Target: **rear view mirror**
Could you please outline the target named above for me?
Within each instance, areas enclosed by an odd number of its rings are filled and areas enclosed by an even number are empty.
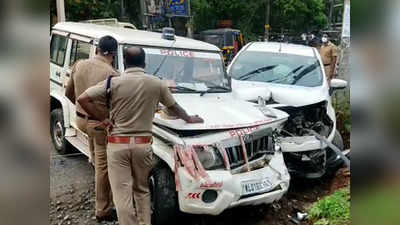
[[[348,82],[344,80],[340,79],[332,79],[330,82],[330,94],[331,94],[336,90],[345,89],[347,86]]]

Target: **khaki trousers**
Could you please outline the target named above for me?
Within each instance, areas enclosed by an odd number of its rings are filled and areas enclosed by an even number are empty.
[[[148,181],[149,175],[152,168],[152,161],[153,155],[150,143],[146,144],[135,144],[132,137],[130,144],[120,144],[108,143],[107,151],[108,161],[108,168],[115,206],[116,206],[119,223],[121,225],[134,225],[138,224],[143,225],[151,225],[151,208],[150,193]]]
[[[89,140],[89,148],[92,159],[92,163],[94,163],[95,171],[95,215],[99,217],[103,217],[109,215],[111,211],[112,207],[112,195],[111,188],[108,176],[107,159],[106,149],[107,143],[107,133],[103,127],[95,126],[100,122],[96,121],[88,121],[80,117],[77,117],[77,124],[78,128],[87,133]]]
[[[87,134],[88,134],[87,127],[88,123],[87,119],[82,118],[78,116],[76,116],[76,123],[78,128],[83,132]],[[94,152],[94,145],[92,144],[93,142],[93,137],[88,135],[89,147],[89,155],[90,153],[89,162],[92,163],[94,166],[94,161],[95,157]]]
[[[329,66],[324,66],[325,73],[327,77],[328,81],[329,80],[333,79],[333,74],[334,72],[331,65],[327,65]]]

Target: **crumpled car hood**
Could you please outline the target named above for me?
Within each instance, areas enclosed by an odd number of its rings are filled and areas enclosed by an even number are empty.
[[[271,92],[271,96],[274,101],[281,104],[298,107],[317,103],[323,101],[327,101],[329,98],[329,88],[325,85],[317,87],[307,87],[286,85],[266,83],[262,82],[246,81],[239,81],[232,79],[232,87],[237,97],[243,100],[249,101],[253,101],[257,100],[258,96],[250,96],[249,92],[253,89],[263,87],[267,89]]]
[[[193,124],[189,124],[180,119],[166,119],[158,113],[155,116],[154,123],[178,130],[206,130],[229,129],[249,127],[282,121],[283,122],[288,118],[288,114],[280,110],[268,108],[277,118],[267,116],[258,108],[256,104],[236,99],[229,93],[219,95],[217,94],[205,94],[204,96],[200,96],[200,94],[175,94],[174,97],[178,104],[182,106],[189,115],[198,115],[204,119],[204,123]]]

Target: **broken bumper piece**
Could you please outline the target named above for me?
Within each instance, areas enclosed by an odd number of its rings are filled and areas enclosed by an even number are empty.
[[[315,150],[321,149],[325,149],[327,146],[326,144],[319,140],[314,136],[297,136],[295,137],[287,137],[279,138],[280,146],[283,152],[301,152]],[[332,141],[333,137],[332,138],[330,141]]]
[[[293,175],[297,177],[312,178],[320,178],[325,174],[327,164],[326,149],[328,146],[314,136],[303,136],[299,137],[284,137],[279,139],[280,144],[288,170]],[[331,142],[334,136],[330,135],[329,139],[327,140]]]
[[[187,213],[196,214],[201,214],[218,215],[228,208],[245,205],[255,205],[271,203],[278,200],[288,191],[290,176],[284,163],[282,152],[276,152],[268,164],[264,167],[253,171],[234,174],[228,170],[219,170],[207,171],[208,179],[193,179],[191,175],[182,167],[178,169],[178,174],[180,183],[179,200],[180,210]]]

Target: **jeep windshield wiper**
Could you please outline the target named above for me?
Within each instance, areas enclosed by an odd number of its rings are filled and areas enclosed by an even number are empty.
[[[207,92],[210,90],[215,89],[217,89],[229,91],[232,90],[228,87],[216,85],[214,86],[209,86]]]
[[[178,85],[176,86],[171,86],[168,88],[181,91],[190,92],[199,92],[199,90],[194,89],[187,87]]]
[[[274,69],[277,65],[272,65],[268,66],[262,67],[247,73],[239,77],[238,76],[238,80],[246,80],[252,77],[256,74],[264,72],[270,70]]]
[[[225,91],[229,91],[232,90],[228,87],[217,85],[213,86],[209,86],[207,90],[207,92],[210,92],[210,90],[214,90],[217,89]]]
[[[223,86],[216,85],[212,86],[208,86],[208,87],[207,91],[204,91],[200,93],[200,96],[204,96],[205,93],[214,93],[209,91],[212,90],[213,90],[217,89],[227,91],[231,91],[231,89],[227,87]]]

